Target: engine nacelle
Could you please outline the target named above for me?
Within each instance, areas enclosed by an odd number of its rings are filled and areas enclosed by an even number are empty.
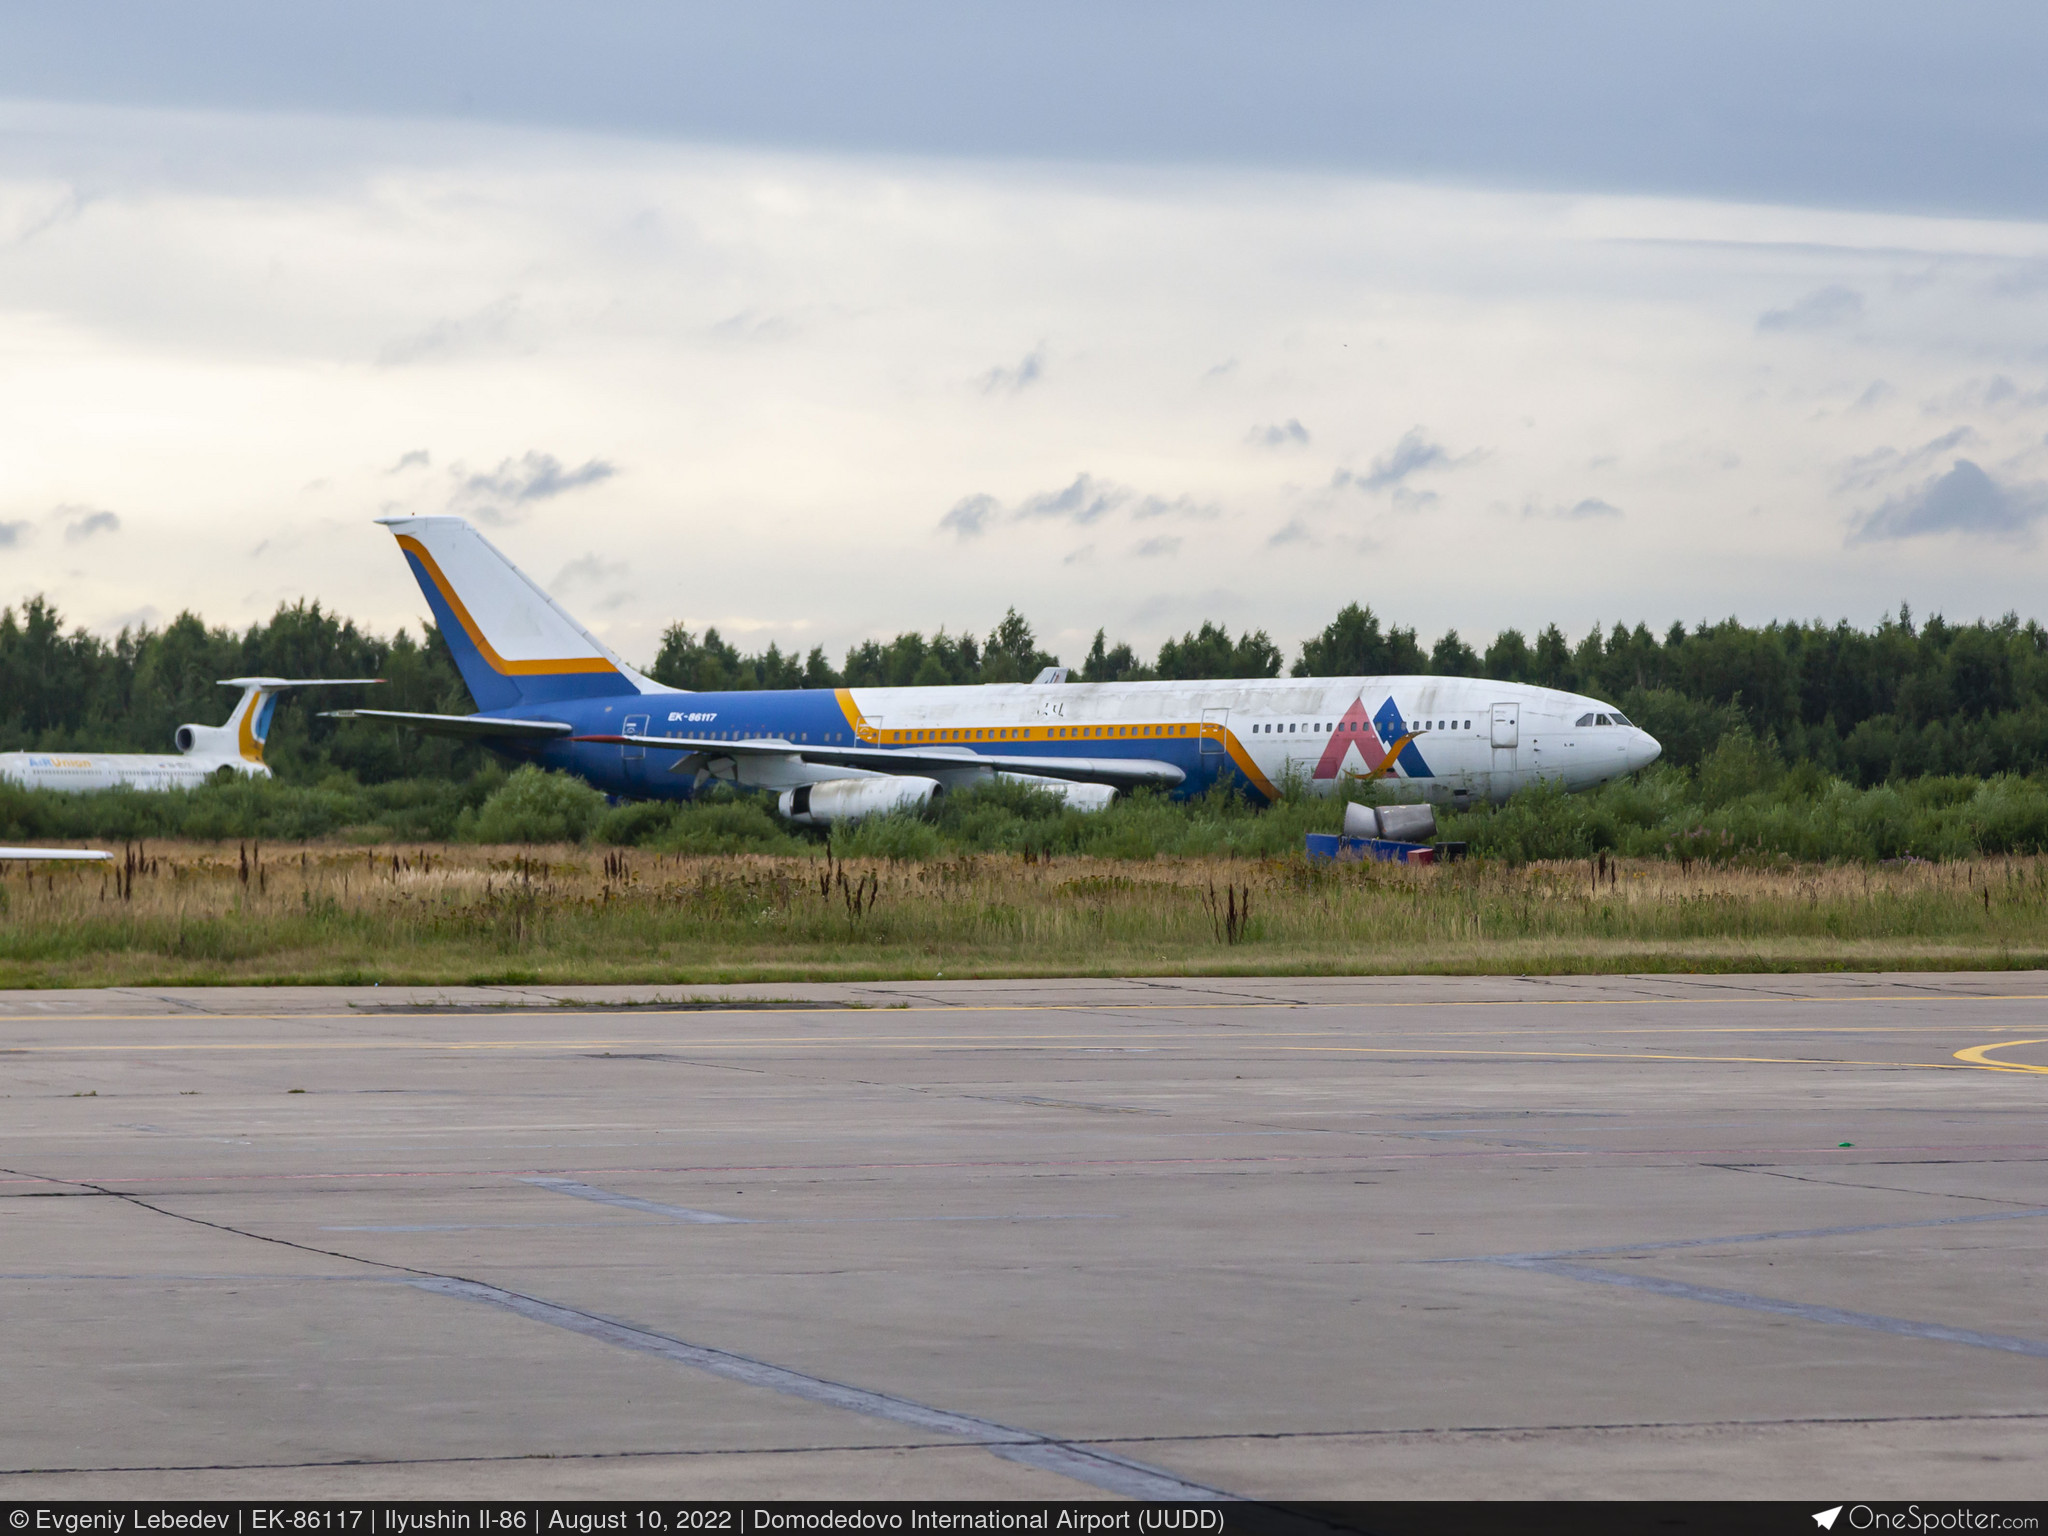
[[[944,791],[936,780],[915,776],[882,776],[817,782],[784,792],[778,799],[780,814],[796,825],[822,826],[855,822],[876,815],[922,810]]]
[[[179,726],[174,734],[174,742],[179,753],[209,752],[227,756],[239,756],[238,733],[232,728],[188,723]]]
[[[1436,835],[1437,827],[1433,807],[1427,804],[1406,804],[1375,807],[1353,802],[1345,807],[1343,830],[1345,836],[1417,843],[1424,842]]]

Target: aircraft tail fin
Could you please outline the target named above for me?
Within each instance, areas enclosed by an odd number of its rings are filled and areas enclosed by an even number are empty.
[[[568,699],[642,693],[657,686],[621,660],[465,520],[454,515],[379,519],[395,535],[478,708],[485,712]]]

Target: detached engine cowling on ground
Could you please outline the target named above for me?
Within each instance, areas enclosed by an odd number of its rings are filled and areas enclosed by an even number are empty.
[[[1113,786],[1051,779],[1038,776],[1005,773],[996,775],[999,779],[1027,785],[1055,796],[1071,809],[1087,812],[1097,812],[1108,809],[1118,792]]]
[[[921,811],[943,792],[938,781],[914,775],[830,780],[784,792],[777,801],[781,815],[796,825],[823,826],[901,811]]]
[[[1343,831],[1346,837],[1374,838],[1405,842],[1423,842],[1436,835],[1437,827],[1433,807],[1426,804],[1412,804],[1375,807],[1351,802],[1345,809]]]

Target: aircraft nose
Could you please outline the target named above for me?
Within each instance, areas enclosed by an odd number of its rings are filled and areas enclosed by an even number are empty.
[[[1647,766],[1658,759],[1662,752],[1661,743],[1648,733],[1636,728],[1626,756],[1630,772]]]

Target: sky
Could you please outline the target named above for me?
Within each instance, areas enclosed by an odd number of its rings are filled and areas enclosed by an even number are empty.
[[[1624,5],[459,5],[13,4],[0,32],[0,603],[41,591],[98,632],[194,612],[236,626],[306,597],[386,631],[425,613],[378,515],[461,512],[627,658],[646,663],[669,622],[829,653],[906,628],[984,632],[1013,605],[1070,661],[1100,626],[1146,650],[1208,618],[1296,646],[1351,600],[1434,636],[1742,617],[1874,620],[1886,612],[2048,615],[2048,108],[2028,72],[2048,41],[2048,12],[2014,5],[1723,5],[1694,14]]]

